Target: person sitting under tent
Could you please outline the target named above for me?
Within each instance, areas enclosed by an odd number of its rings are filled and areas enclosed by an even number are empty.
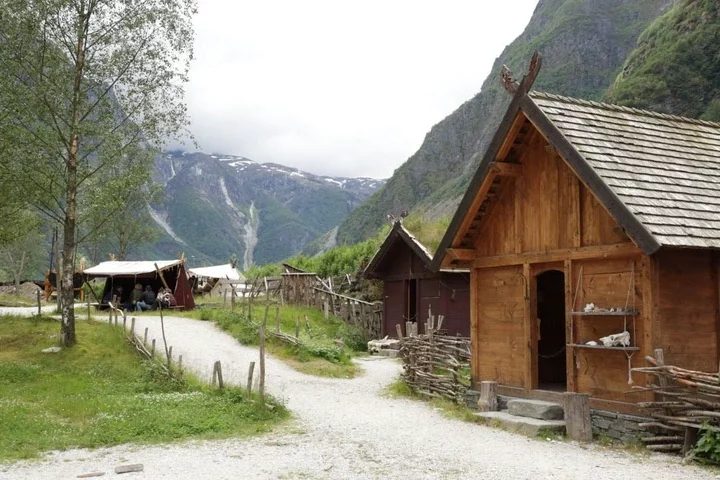
[[[172,292],[169,288],[161,288],[159,292],[153,309],[159,308],[166,309],[171,308],[177,306],[177,302]]]
[[[144,292],[142,294],[140,299],[137,303],[138,310],[141,311],[150,310],[154,308],[156,297],[150,285],[147,285]]]
[[[140,283],[136,283],[134,290],[131,293],[126,306],[126,310],[131,311],[140,311],[139,301],[141,300],[143,293],[142,286]]]
[[[114,289],[110,289],[106,294],[103,299],[103,304],[109,304],[113,302],[113,301],[117,303],[114,307],[118,307],[121,303],[122,296],[123,290],[121,284]]]

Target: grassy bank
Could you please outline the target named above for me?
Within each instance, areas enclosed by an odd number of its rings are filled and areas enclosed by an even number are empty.
[[[58,322],[49,318],[32,319],[0,316],[0,433],[0,460],[31,458],[46,450],[108,446],[125,443],[147,444],[189,438],[217,438],[266,432],[289,416],[280,404],[270,411],[259,408],[255,400],[239,389],[213,390],[192,379],[182,382],[168,380],[149,362],[143,361],[117,332],[100,323],[77,322],[78,345],[55,354],[43,354],[40,350],[58,344]]]
[[[351,359],[364,349],[364,342],[359,330],[334,317],[325,322],[323,313],[314,309],[285,306],[279,308],[280,330],[295,336],[296,319],[300,319],[300,346],[289,345],[278,340],[269,335],[267,343],[268,351],[283,360],[296,370],[313,375],[336,378],[351,378],[359,373],[359,368]],[[194,317],[203,320],[212,321],[231,334],[242,343],[248,345],[258,345],[258,328],[241,314],[239,305],[234,313],[226,309],[202,309],[192,313]],[[251,321],[256,324],[261,323],[265,313],[265,307],[257,304],[253,309]],[[268,313],[268,330],[276,330],[276,307],[271,306]],[[335,341],[342,340],[342,346]]]

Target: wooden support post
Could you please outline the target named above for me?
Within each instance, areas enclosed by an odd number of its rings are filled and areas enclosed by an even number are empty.
[[[276,306],[275,319],[276,327],[275,331],[279,333],[281,328],[280,327],[280,308],[277,304]]]
[[[249,395],[252,391],[252,383],[254,370],[255,366],[255,362],[253,361],[254,362],[250,362],[248,373],[247,386],[247,391]]]
[[[183,356],[181,355],[179,355],[178,360],[178,370],[181,375],[182,373],[182,364]]]
[[[125,312],[123,312],[123,330],[126,330],[127,326],[127,318]]]
[[[111,310],[109,311],[108,320],[110,325],[114,324],[113,323],[113,311]]]
[[[91,318],[90,309],[90,295],[88,295],[86,301],[87,299],[87,316],[89,322]],[[39,306],[40,299],[38,295],[38,304]],[[88,286],[89,288],[89,283]]]
[[[259,400],[262,407],[265,408],[265,337],[269,305],[268,303],[265,310],[264,320],[260,328],[259,333]],[[298,319],[298,326],[299,324],[299,317]]]
[[[231,311],[234,312],[235,306],[235,286],[236,285],[232,284],[231,289]]]
[[[396,324],[396,328],[397,336],[399,340],[403,339],[403,337],[402,328],[400,324]]]
[[[37,312],[37,316],[41,316],[42,312],[41,305],[41,295],[40,290],[37,290],[37,308],[38,308]]]
[[[167,353],[167,363],[169,369],[171,365],[172,351],[173,347],[171,346],[170,346]]]
[[[580,393],[566,392],[564,395],[564,404],[567,436],[572,440],[583,442],[588,442],[592,441],[592,425],[590,411],[589,395]]]
[[[143,344],[144,345],[146,345],[147,341],[148,331],[148,327],[146,327],[144,331]]]
[[[478,401],[478,410],[481,412],[497,411],[498,407],[497,396],[497,382],[491,381],[482,381],[480,387],[480,397]]]
[[[300,320],[298,315],[296,318],[295,333],[295,337],[299,339],[300,325]]]
[[[223,308],[226,308],[227,304],[227,290],[226,288],[223,292]]]
[[[327,299],[326,300],[325,298],[323,307],[324,313],[324,319],[327,323],[329,320],[329,303]]]
[[[155,353],[156,343],[156,339],[152,339],[151,352],[151,356],[153,356],[154,358]]]
[[[131,336],[134,335],[135,331],[135,327],[136,319],[137,318],[133,317],[131,319],[131,328],[130,330]]]
[[[681,452],[682,456],[686,456],[692,453],[695,445],[697,443],[699,434],[699,430],[695,428],[689,427],[685,427],[684,442]]]
[[[221,362],[219,360],[214,363],[213,370],[213,374],[212,383],[213,387],[216,383],[220,389],[224,389],[224,382],[222,372]]]

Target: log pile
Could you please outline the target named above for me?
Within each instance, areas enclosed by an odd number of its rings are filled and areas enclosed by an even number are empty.
[[[468,338],[448,336],[431,333],[430,335],[408,336],[401,339],[400,348],[400,356],[403,361],[403,379],[414,392],[427,397],[436,398],[444,398],[457,403],[463,403],[466,390],[470,387],[469,367],[470,363],[470,342]]]
[[[699,429],[720,430],[720,373],[712,373],[689,370],[675,366],[663,364],[661,351],[656,351],[657,359],[648,355],[645,359],[652,366],[633,368],[633,372],[643,373],[653,377],[657,380],[647,387],[656,393],[655,401],[637,403],[655,421],[640,425],[646,427],[655,429],[661,433],[643,439],[649,450],[688,454],[696,442]]]

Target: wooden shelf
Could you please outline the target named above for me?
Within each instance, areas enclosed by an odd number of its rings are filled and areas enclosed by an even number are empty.
[[[638,347],[608,347],[601,345],[597,345],[575,344],[568,344],[567,347],[578,348],[596,349],[605,350],[629,351],[638,351],[641,349]]]
[[[635,316],[639,313],[635,310],[629,310],[627,311],[616,311],[612,312],[606,311],[594,311],[590,312],[576,311],[570,312],[570,315],[575,316]]]

